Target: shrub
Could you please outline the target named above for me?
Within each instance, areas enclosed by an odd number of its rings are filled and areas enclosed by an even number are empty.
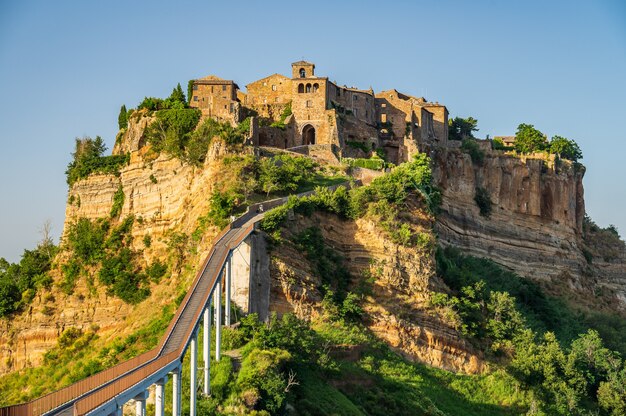
[[[148,267],[145,271],[147,276],[154,282],[158,283],[163,276],[164,276],[167,271],[167,265],[157,260]]]
[[[113,197],[113,202],[110,213],[110,218],[115,218],[119,217],[123,207],[125,196],[122,185],[120,183],[118,188]]]
[[[489,218],[492,212],[492,203],[489,192],[484,188],[478,186],[475,190],[475,194],[474,199],[480,211],[480,215]]]
[[[174,108],[175,109],[159,110],[156,114],[156,120],[147,127],[144,134],[154,150],[157,152],[163,151],[176,157],[182,157],[185,145],[190,138],[190,134],[195,128],[200,118],[201,114],[200,110],[196,109]]]
[[[483,163],[485,156],[484,152],[480,148],[477,142],[473,139],[468,138],[462,140],[461,148],[464,152],[469,154],[473,162],[479,165]]]
[[[380,158],[378,154],[374,154],[370,159],[362,158],[355,158],[357,159],[349,158],[341,158],[342,163],[345,163],[350,166],[354,167],[358,167],[370,169],[375,170],[380,170],[384,169],[385,165],[385,161],[381,158]]]
[[[97,135],[96,139],[85,137],[81,139],[76,138],[75,151],[72,155],[74,159],[68,164],[66,172],[68,185],[72,186],[77,180],[83,179],[94,173],[114,174],[119,177],[119,169],[130,161],[130,157],[128,154],[124,155],[101,156],[107,148],[101,138]]]
[[[78,221],[71,225],[67,234],[67,244],[77,258],[87,264],[94,264],[104,256],[104,241],[110,226],[108,220],[100,219],[92,221],[86,218],[80,218]]]

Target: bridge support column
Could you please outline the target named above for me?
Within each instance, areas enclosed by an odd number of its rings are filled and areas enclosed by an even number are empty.
[[[232,252],[229,252],[226,262],[225,267],[225,309],[224,313],[225,323],[226,327],[231,325],[231,293],[232,281],[231,277],[232,261]]]
[[[197,348],[198,331],[195,328],[191,339],[190,354],[190,416],[196,416],[196,412],[197,374],[197,361],[198,357]]]
[[[155,416],[165,416],[165,412],[164,409],[165,405],[164,390],[164,386],[167,382],[167,376],[155,382]]]
[[[145,416],[146,414],[146,400],[148,396],[148,391],[145,391],[140,394],[134,397],[136,407],[136,411],[135,412],[136,416]]]
[[[221,291],[222,285],[223,273],[221,273],[216,286],[215,290],[213,294],[215,309],[216,333],[216,338],[215,355],[216,361],[219,361],[221,357],[221,328],[222,318]]]
[[[173,399],[172,408],[172,416],[181,416],[181,366],[172,372]]]
[[[204,395],[209,396],[210,394],[210,353],[211,331],[211,314],[210,316],[211,304],[212,299],[210,296],[207,306],[204,311],[204,317],[203,322],[204,326],[203,337],[203,348],[204,370],[204,378],[203,391]]]

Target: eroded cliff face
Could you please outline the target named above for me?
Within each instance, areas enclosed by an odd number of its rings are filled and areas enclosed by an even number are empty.
[[[167,243],[169,230],[191,235],[197,225],[198,217],[205,214],[208,208],[210,192],[229,173],[222,169],[221,160],[227,150],[223,142],[215,141],[211,146],[204,166],[194,167],[162,154],[157,157],[146,152],[146,148],[138,148],[146,123],[141,117],[131,123],[116,151],[131,151],[130,163],[121,169],[119,176],[97,174],[75,183],[69,190],[64,229],[64,236],[71,224],[80,218],[109,218],[115,193],[121,185],[125,197],[119,220],[133,214],[135,219],[132,229],[132,249],[139,253],[140,261],[146,265],[156,260],[166,260],[169,254]],[[91,287],[82,276],[71,295],[66,295],[54,284],[50,290],[40,291],[26,311],[0,323],[0,375],[32,365],[36,366],[42,363],[44,353],[55,345],[60,334],[69,327],[77,327],[85,331],[96,329],[100,344],[130,334],[160,316],[164,307],[174,301],[181,287],[188,287],[196,269],[208,252],[212,238],[218,230],[210,226],[192,250],[187,248],[185,266],[180,270],[168,270],[167,275],[157,284],[152,282],[150,298],[134,306],[106,294],[106,288],[99,286],[95,271],[88,271],[96,285]],[[62,279],[60,266],[68,257],[62,250],[56,260],[57,266],[50,272],[57,283]],[[151,241],[150,248],[143,241],[148,235]]]
[[[351,289],[367,284],[371,290],[364,300],[365,321],[368,328],[399,352],[407,357],[444,369],[474,373],[482,371],[485,365],[481,354],[465,341],[453,327],[429,305],[430,290],[447,291],[445,284],[435,275],[433,248],[403,247],[391,241],[374,221],[366,219],[354,221],[341,220],[331,214],[317,213],[311,218],[295,215],[288,220],[283,231],[284,238],[288,240],[306,228],[315,226],[320,228],[326,244],[331,247],[345,259],[345,264],[351,276]],[[277,313],[293,312],[305,319],[322,313],[320,305],[322,298],[319,288],[322,283],[306,255],[293,244],[282,244],[271,251],[270,269],[271,281],[270,308]],[[408,207],[415,227],[429,233],[432,219],[413,203]]]
[[[469,254],[490,259],[526,277],[543,282],[557,291],[561,288],[593,301],[597,288],[603,286],[609,288],[607,293],[618,309],[626,307],[626,263],[618,261],[606,265],[599,261],[589,264],[583,253],[582,225],[585,213],[583,183],[584,168],[565,162],[556,162],[554,156],[547,158],[541,155],[520,157],[486,149],[483,163],[474,163],[469,155],[457,149],[437,149],[433,154],[435,180],[442,190],[443,202],[435,228],[441,244],[458,246]],[[482,216],[475,199],[477,187],[486,190],[492,202],[492,211],[489,217]]]

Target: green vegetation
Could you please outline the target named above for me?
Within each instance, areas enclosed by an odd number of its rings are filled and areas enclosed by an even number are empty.
[[[160,316],[142,328],[124,338],[119,337],[103,346],[98,345],[98,338],[94,333],[99,329],[95,327],[84,330],[73,327],[65,329],[57,341],[57,345],[47,352],[44,356],[44,363],[40,366],[23,368],[18,371],[0,377],[0,389],[3,393],[0,397],[0,406],[24,402],[62,388],[99,371],[109,368],[118,363],[136,356],[154,347],[164,332],[173,316],[174,305],[168,305],[162,309]]]
[[[561,136],[554,135],[549,143],[546,135],[529,124],[520,124],[517,129],[514,147],[517,152],[522,153],[528,153],[545,151],[557,155],[561,158],[570,160],[576,162],[583,157],[582,152],[576,142]]]
[[[518,126],[514,145],[516,151],[520,153],[529,153],[546,150],[548,147],[548,142],[546,136],[532,125],[523,123]]]
[[[583,223],[583,239],[585,243],[585,249],[588,254],[587,262],[592,263],[594,257],[609,262],[620,258],[626,249],[626,244],[620,238],[617,228],[613,225],[603,228],[599,227],[591,218],[585,215]]]
[[[58,250],[50,238],[46,237],[34,250],[24,250],[21,259],[19,263],[9,263],[5,258],[0,258],[0,318],[8,317],[13,313],[20,310],[25,306],[31,302],[38,290],[50,287],[52,283],[52,279],[48,273],[52,265],[52,262]]]
[[[475,195],[474,199],[476,203],[480,210],[480,215],[488,218],[491,214],[492,210],[492,202],[489,193],[486,189],[478,186],[475,190]]]
[[[187,101],[185,96],[179,83],[173,90],[171,94],[167,99],[163,99],[152,97],[145,97],[143,101],[139,104],[137,109],[146,109],[150,111],[166,110],[171,109],[183,109],[187,108]]]
[[[508,357],[507,371],[518,380],[521,386],[532,394],[533,405],[546,414],[594,414],[602,409],[607,414],[620,415],[626,403],[626,392],[622,383],[625,364],[617,354],[604,347],[600,331],[604,331],[605,327],[593,325],[595,313],[588,317],[570,310],[559,300],[546,296],[538,285],[504,270],[488,260],[463,256],[456,250],[448,248],[437,252],[438,273],[453,291],[452,295],[436,294],[431,301],[434,305],[449,308],[451,318],[462,331],[484,346],[488,346],[493,354]],[[621,335],[621,350],[626,349],[626,339]]]
[[[448,119],[448,126],[449,140],[459,140],[472,139],[474,138],[473,133],[474,131],[478,131],[477,125],[478,121],[472,117],[464,118],[456,117],[453,119]]]
[[[187,103],[190,104],[193,98],[193,94],[194,80],[192,79],[193,80],[189,80],[187,84]]]
[[[118,117],[118,126],[120,130],[126,129],[128,126],[128,113],[125,105],[122,105]]]
[[[190,140],[191,132],[195,129],[201,114],[200,110],[195,109],[178,108],[172,109],[160,110],[156,112],[156,120],[146,128],[145,133],[148,142],[152,145],[152,149],[157,152],[165,151],[167,153],[177,157],[182,157],[184,153],[185,144]]]
[[[75,145],[75,152],[72,153],[73,159],[68,165],[66,172],[68,185],[72,186],[77,180],[83,179],[94,173],[113,174],[119,176],[119,169],[128,163],[130,159],[128,154],[124,155],[119,155],[103,156],[106,147],[99,135],[94,139],[87,137],[81,139],[77,138]]]
[[[67,235],[67,247],[72,256],[61,268],[64,274],[64,279],[61,286],[65,293],[72,293],[76,282],[82,275],[91,280],[96,268],[99,281],[107,287],[107,293],[116,296],[128,303],[134,304],[143,300],[150,294],[149,283],[149,275],[142,272],[137,260],[137,253],[130,248],[130,234],[134,220],[132,215],[112,228],[109,221],[105,219],[92,220],[81,218],[69,228]]]
[[[243,212],[252,200],[263,200],[273,196],[277,197],[313,189],[316,186],[326,186],[347,181],[347,177],[331,174],[309,158],[282,154],[261,158],[251,155],[226,157],[223,161],[225,170],[229,171],[229,176],[211,193],[208,212],[199,219],[198,227],[193,234],[193,239],[198,240],[210,224],[222,228],[230,221],[230,216]]]
[[[200,115],[199,110],[189,110],[181,110],[185,112],[183,117],[172,123],[159,121],[159,114],[163,114],[161,118],[172,117],[172,115],[166,116],[167,113],[157,112],[157,120],[147,128],[148,141],[152,144],[154,150],[158,152],[163,151],[191,164],[200,165],[205,161],[209,145],[214,138],[218,137],[230,145],[242,144],[247,136],[250,126],[250,119],[243,120],[236,128],[225,122],[220,122],[209,118],[196,128]]]
[[[334,191],[318,188],[315,194],[306,197],[296,198],[290,198],[287,203],[268,212],[262,222],[261,227],[279,243],[281,237],[279,228],[290,210],[303,215],[311,215],[316,209],[337,214],[342,217],[355,219],[367,215],[377,218],[382,227],[397,244],[430,246],[431,241],[420,234],[414,232],[408,225],[399,220],[402,211],[406,207],[405,202],[410,193],[419,195],[432,212],[438,207],[440,195],[437,189],[431,185],[432,173],[429,165],[430,160],[425,154],[417,154],[412,161],[400,165],[387,174],[375,179],[370,185],[352,189],[348,191],[345,187],[339,187]]]
[[[485,154],[480,148],[478,144],[475,139],[469,138],[465,138],[467,139],[463,139],[461,146],[462,151],[469,154],[473,162],[477,164],[482,164],[484,160]]]
[[[583,157],[582,152],[576,142],[560,136],[553,136],[550,142],[550,153],[556,154],[560,157],[566,159],[576,162]]]
[[[292,105],[291,101],[287,103],[281,114],[281,116],[279,120],[271,124],[270,123],[270,127],[278,128],[284,131],[286,127],[285,122],[287,118],[291,115],[292,115]]]
[[[514,150],[516,148],[513,146],[507,146],[501,138],[494,138],[492,141],[492,149],[497,150],[502,150],[506,151],[510,150]]]
[[[116,192],[113,197],[113,202],[110,213],[110,218],[116,218],[120,215],[125,199],[125,195],[123,189],[122,184],[120,183]]]
[[[386,166],[385,161],[376,153],[374,153],[371,158],[341,158],[341,162],[347,164],[348,166],[365,168],[375,170],[383,170]]]

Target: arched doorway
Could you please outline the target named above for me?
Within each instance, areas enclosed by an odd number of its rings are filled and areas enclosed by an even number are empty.
[[[311,125],[307,125],[303,128],[302,132],[303,144],[306,145],[311,145],[315,144],[315,128]]]

